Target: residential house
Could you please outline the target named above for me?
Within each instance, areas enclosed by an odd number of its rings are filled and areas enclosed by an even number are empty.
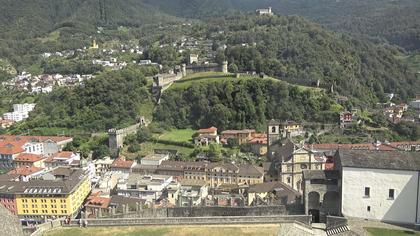
[[[166,187],[166,201],[167,199],[166,207],[172,207],[177,206],[179,200],[180,194],[181,185],[178,181],[174,180]]]
[[[0,168],[13,168],[13,161],[19,154],[24,153],[28,153],[49,156],[56,153],[60,151],[69,143],[73,140],[71,137],[57,136],[27,136],[5,135],[0,135]]]
[[[97,159],[93,161],[94,166],[95,168],[95,172],[96,176],[103,176],[109,169],[110,171],[110,167],[114,161],[108,156],[101,159]]]
[[[133,167],[137,164],[136,161],[128,160],[123,156],[121,156],[114,160],[110,167],[112,172],[130,173],[131,173]]]
[[[33,167],[38,167],[43,168],[44,166],[45,157],[41,155],[28,153],[20,153],[13,161],[14,168],[15,167],[26,167],[26,166],[30,167],[35,166]]]
[[[345,111],[347,112],[341,112],[340,115],[340,128],[343,129],[347,127],[352,124],[353,124],[354,116],[352,112]]]
[[[45,173],[45,169],[40,167],[30,166],[21,166],[23,167],[18,167],[8,172],[7,174],[17,180],[22,181],[28,181],[32,178],[35,178],[40,176]]]
[[[52,169],[56,167],[65,166],[70,166],[74,164],[72,163],[79,163],[80,161],[80,154],[78,153],[74,153],[70,151],[63,151],[54,154],[46,159],[44,162],[46,168],[48,169]]]
[[[255,130],[251,129],[246,129],[242,130],[228,130],[222,131],[221,136],[221,140],[223,140],[223,142],[227,144],[232,143],[236,145],[241,145],[245,143],[248,143],[253,137],[253,136],[256,132]]]
[[[420,110],[420,98],[415,100],[414,100],[409,103],[410,107],[414,108],[412,109]]]
[[[194,139],[194,143],[197,145],[207,146],[208,145],[211,143],[214,143],[219,144],[220,142],[219,137],[217,133],[217,128],[215,127],[209,127],[211,128],[202,129],[198,130],[197,135]]]
[[[203,204],[208,194],[208,186],[205,180],[197,180],[183,179],[182,181],[181,179],[181,184],[179,196],[179,206],[185,207],[188,206],[188,207],[195,206],[199,206]]]
[[[2,129],[6,129],[12,126],[14,122],[15,121],[5,119],[1,119],[0,117],[0,128]]]
[[[256,133],[256,135],[255,133],[250,141],[249,141],[251,149],[251,152],[255,154],[255,155],[264,156],[267,154],[267,149],[268,139],[266,134],[260,134]]]

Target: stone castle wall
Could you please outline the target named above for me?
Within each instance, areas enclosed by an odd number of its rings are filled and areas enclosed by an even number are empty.
[[[109,139],[109,146],[111,154],[111,156],[115,157],[118,153],[118,149],[122,147],[123,146],[124,138],[128,135],[137,133],[138,128],[142,125],[143,125],[143,121],[134,125],[121,129],[117,130],[115,129],[111,129],[108,131]]]

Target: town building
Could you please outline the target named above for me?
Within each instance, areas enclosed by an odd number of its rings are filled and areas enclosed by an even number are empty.
[[[246,129],[242,130],[228,130],[222,131],[221,136],[221,141],[222,139],[224,143],[229,144],[231,143],[235,145],[243,145],[241,144],[248,143],[253,137],[253,136],[256,132],[255,130],[251,129]]]
[[[6,174],[17,181],[29,181],[30,179],[38,177],[45,173],[45,169],[43,168],[32,166],[31,167],[27,166],[21,166],[23,167],[18,167],[9,171],[9,172]]]
[[[147,156],[142,158],[140,162],[142,164],[140,165],[153,166],[157,166],[161,164],[163,162],[161,161],[169,160],[169,154],[167,153],[165,154],[151,154]]]
[[[118,181],[116,191],[119,196],[131,197],[145,200],[147,202],[154,203],[157,201],[162,199],[163,192],[166,188],[173,180],[173,176],[153,175],[148,176],[131,173]]]
[[[254,134],[252,139],[249,142],[252,154],[253,153],[259,156],[265,156],[267,153],[267,145],[268,143],[267,136],[264,132],[264,134],[260,134],[256,133],[258,134]]]
[[[125,156],[121,156],[114,160],[110,167],[112,172],[130,173],[131,173],[133,167],[137,164],[136,161],[128,160],[127,161]]]
[[[268,141],[267,146],[268,144],[268,157],[272,157],[272,152],[270,151],[270,147],[274,145],[275,146],[278,141],[287,138],[292,138],[297,136],[301,136],[305,134],[305,132],[302,125],[298,123],[293,121],[290,121],[280,122],[273,119],[269,121],[268,122],[267,127]]]
[[[177,180],[173,180],[166,188],[166,194],[165,198],[166,202],[164,203],[166,207],[173,207],[178,205],[178,203],[180,195],[181,184]]]
[[[411,101],[409,104],[410,107],[417,110],[420,110],[420,99],[416,99],[416,100]]]
[[[63,151],[54,154],[46,159],[44,162],[46,168],[48,169],[52,169],[56,167],[65,166],[70,166],[80,162],[80,154],[78,153],[74,153],[70,151]]]
[[[60,170],[55,173],[51,173],[43,179],[32,179],[24,183],[22,188],[16,192],[16,201],[19,219],[20,217],[22,221],[37,222],[42,222],[48,219],[63,217],[74,217],[79,211],[83,205],[84,200],[88,196],[91,189],[91,185],[89,179],[81,169],[74,170],[67,168],[67,171]]]
[[[11,120],[4,119],[0,118],[0,128],[2,129],[6,129],[12,126],[14,122]]]
[[[183,179],[182,181],[181,179],[181,184],[179,196],[179,206],[185,207],[198,206],[202,205],[208,195],[208,186],[205,180],[199,180]]]
[[[420,224],[420,204],[419,190],[420,182],[419,178],[420,174],[420,159],[417,152],[394,152],[355,150],[339,150],[336,154],[336,162],[337,168],[341,170],[341,211],[344,216],[349,217],[354,217],[408,225]]]
[[[297,202],[299,197],[300,197],[300,193],[293,189],[288,185],[284,183],[278,181],[276,182],[269,182],[251,185],[247,191],[247,196],[248,206],[266,205],[282,204],[281,205],[293,204]]]
[[[189,58],[189,62],[190,66],[192,64],[198,64],[199,60],[199,58],[198,54],[190,54]]]
[[[19,154],[26,153],[48,156],[52,155],[60,151],[69,143],[73,141],[72,137],[56,136],[30,136],[8,135],[0,135],[0,168],[9,169],[13,167],[13,161]]]
[[[207,146],[211,143],[214,143],[219,144],[220,142],[219,135],[217,134],[217,130],[219,130],[215,127],[209,127],[211,128],[201,129],[197,131],[197,135],[194,139],[194,142],[196,145]]]
[[[343,129],[353,124],[354,116],[352,112],[345,111],[340,113],[340,128]]]
[[[13,165],[15,168],[20,167],[32,167],[32,166],[36,167],[40,167],[40,168],[44,167],[44,161],[47,159],[43,156],[38,154],[24,153],[20,153],[13,161]]]
[[[22,182],[11,181],[2,179],[1,181],[0,179],[0,204],[2,205],[13,214],[17,215],[16,193],[16,192],[20,192],[23,187]]]
[[[110,170],[110,167],[114,161],[108,156],[101,159],[97,159],[92,162],[94,164],[95,170],[95,175],[98,176],[103,176],[106,172]]]
[[[280,181],[288,185],[297,191],[302,193],[302,171],[307,170],[323,170],[325,166],[326,159],[322,156],[315,155],[312,151],[306,148],[302,145],[293,143],[289,138],[284,141],[278,143],[271,148],[272,153],[271,160],[271,166],[269,175],[271,175],[274,181]]]
[[[3,115],[3,119],[6,120],[10,120],[14,122],[18,122],[28,118],[29,116],[29,112],[30,112],[35,108],[36,104],[32,104],[26,103],[24,104],[13,104],[13,112],[4,113]]]
[[[256,11],[258,15],[271,15],[269,16],[273,15],[272,8],[270,7],[267,8],[269,9],[257,9]]]

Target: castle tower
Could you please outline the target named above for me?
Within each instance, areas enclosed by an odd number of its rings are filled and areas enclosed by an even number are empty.
[[[267,127],[267,151],[267,156],[270,160],[271,159],[273,152],[272,148],[275,143],[279,140],[280,140],[280,123],[277,121],[273,119],[269,121],[268,120]]]
[[[186,64],[182,64],[181,67],[182,75],[183,77],[187,76]]]
[[[228,62],[227,61],[223,61],[222,66],[222,72],[226,74],[228,73]]]

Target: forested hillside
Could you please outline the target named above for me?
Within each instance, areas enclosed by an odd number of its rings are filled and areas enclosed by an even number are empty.
[[[348,36],[330,32],[317,25],[297,16],[289,17],[276,16],[272,17],[262,17],[237,14],[237,15],[210,21],[208,25],[208,35],[214,34],[219,43],[229,45],[223,54],[229,61],[231,72],[240,71],[253,71],[262,72],[294,83],[315,86],[319,80],[320,86],[330,90],[332,85],[335,91],[347,96],[352,96],[366,103],[374,103],[384,98],[384,92],[392,92],[400,94],[403,99],[412,97],[419,91],[420,81],[397,60],[398,51],[392,48],[374,44],[364,40],[358,40]]]
[[[123,127],[134,122],[140,116],[143,108],[152,102],[147,82],[142,71],[134,68],[127,68],[120,71],[114,71],[102,74],[91,80],[87,81],[84,86],[73,88],[59,88],[47,95],[42,96],[36,101],[37,105],[36,109],[28,120],[14,130],[19,132],[34,128],[50,128],[57,127],[82,130],[89,132],[104,131],[116,127]]]
[[[420,49],[420,11],[420,3],[416,0],[345,0],[341,1],[329,0],[162,0],[158,1],[152,0],[142,0],[146,3],[157,7],[161,10],[169,14],[185,17],[200,18],[211,18],[215,16],[220,16],[231,13],[237,10],[250,11],[260,8],[272,7],[274,12],[285,15],[296,15],[303,16],[320,23],[329,28],[337,31],[350,33],[357,36],[367,37],[373,39],[381,41],[385,39],[409,50],[415,50]]]
[[[284,120],[291,119],[299,121],[306,120],[328,122],[335,122],[340,108],[330,97],[323,92],[306,89],[295,86],[289,86],[287,83],[270,79],[262,79],[258,78],[222,80],[205,83],[192,83],[191,86],[171,89],[164,93],[160,104],[154,114],[155,121],[160,121],[167,125],[179,128],[193,127],[194,128],[206,127],[214,125],[222,130],[230,128],[242,129],[252,127],[258,128],[264,130],[266,120],[274,118]]]

